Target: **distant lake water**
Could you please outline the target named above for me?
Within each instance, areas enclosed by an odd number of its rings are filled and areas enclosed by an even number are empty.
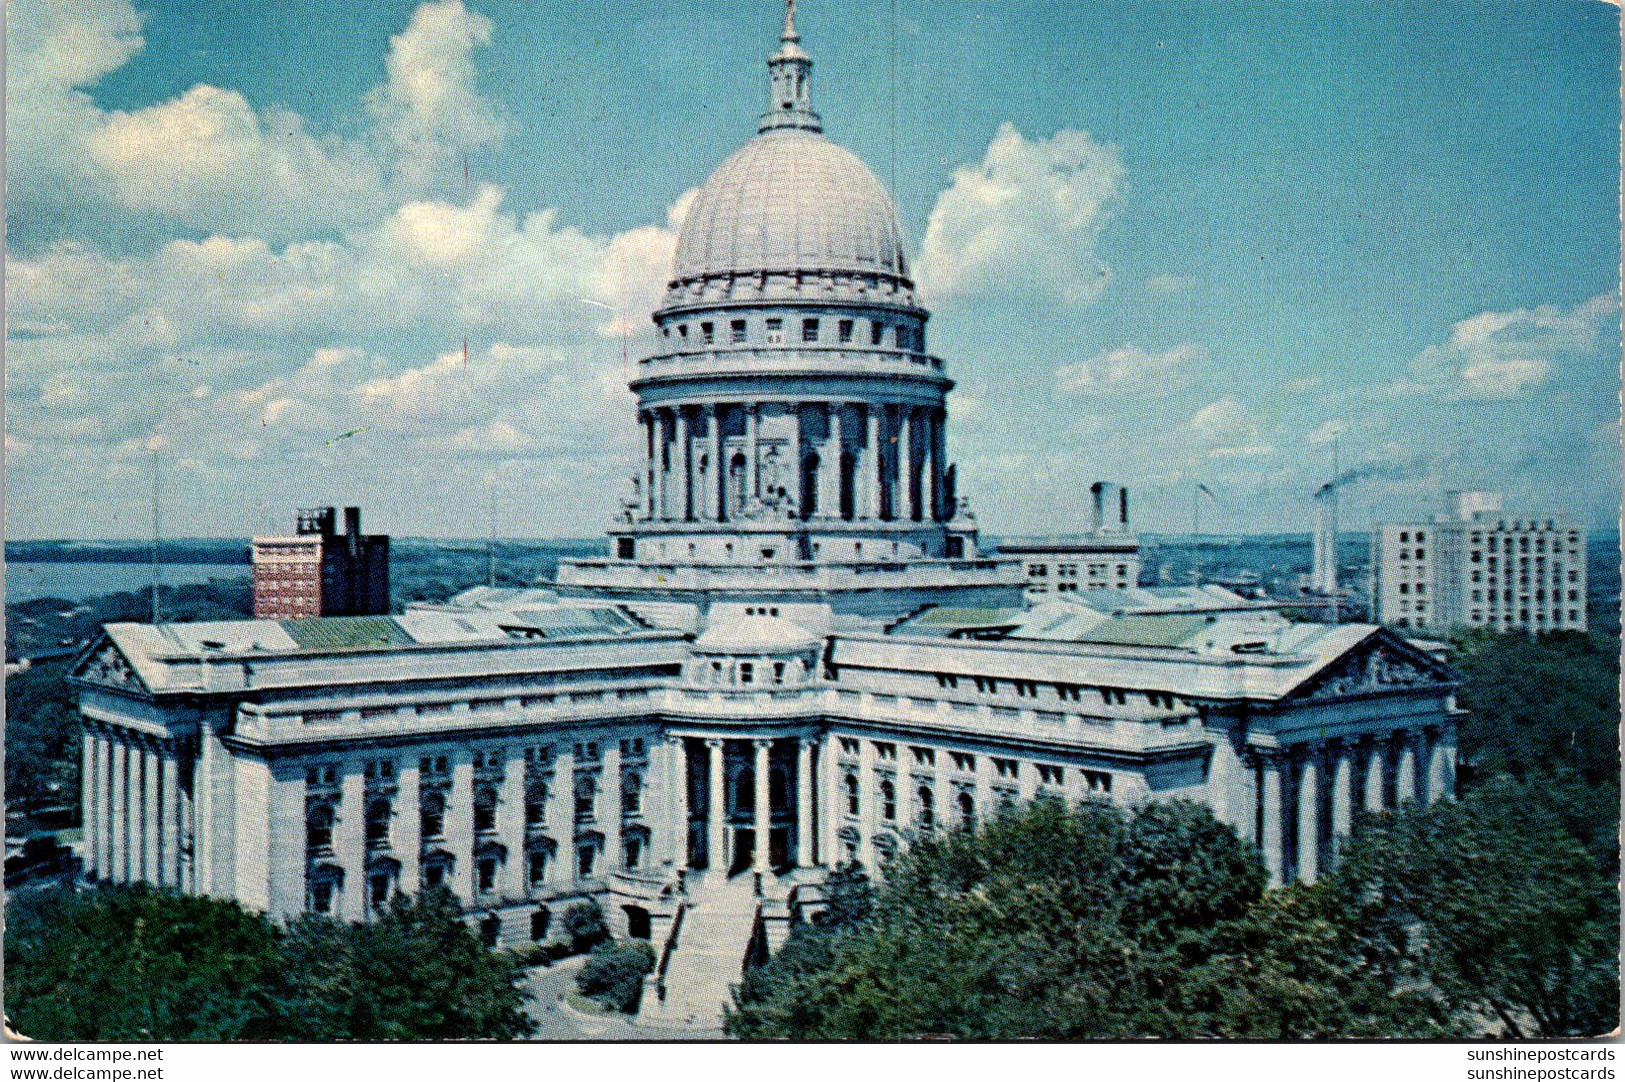
[[[138,591],[150,586],[152,571],[151,564],[106,562],[7,562],[5,566],[5,601],[12,603],[50,596],[75,601],[113,593]],[[162,565],[161,580],[164,586],[204,583],[212,579],[246,580],[252,572],[248,564],[213,564],[167,563]]]

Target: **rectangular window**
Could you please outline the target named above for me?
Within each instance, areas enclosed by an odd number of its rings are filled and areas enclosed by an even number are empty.
[[[709,322],[701,322],[701,332],[702,342],[708,345],[713,344],[715,340],[715,328],[713,323]]]
[[[766,340],[768,345],[782,345],[784,341],[783,328],[783,319],[774,317],[766,319]]]
[[[816,343],[819,339],[819,320],[814,318],[803,319],[802,326],[802,341],[806,343]]]
[[[885,324],[878,321],[873,321],[870,325],[870,344],[873,346],[878,346],[882,344],[885,328]]]
[[[730,339],[731,343],[736,344],[745,343],[747,340],[747,321],[743,319],[736,319],[731,321],[730,326]]]
[[[849,343],[853,340],[854,321],[850,319],[843,319],[838,321],[838,339],[840,343]]]

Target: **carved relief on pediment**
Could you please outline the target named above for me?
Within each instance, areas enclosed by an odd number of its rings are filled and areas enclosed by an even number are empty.
[[[142,688],[142,683],[131,665],[113,644],[107,642],[80,666],[77,676],[86,682],[119,688]]]
[[[1435,674],[1388,646],[1380,646],[1345,657],[1323,672],[1299,697],[1307,699],[1332,699],[1437,683]]]

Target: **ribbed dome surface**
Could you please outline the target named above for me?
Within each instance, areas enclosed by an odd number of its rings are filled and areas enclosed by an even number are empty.
[[[701,189],[682,226],[675,261],[675,279],[682,281],[708,276],[794,270],[869,273],[906,277],[907,271],[896,215],[884,187],[859,158],[816,132],[787,128],[769,130],[754,138],[717,168]]]

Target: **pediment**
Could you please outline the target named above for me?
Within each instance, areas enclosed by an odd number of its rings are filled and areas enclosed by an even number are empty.
[[[145,691],[149,690],[132,665],[111,638],[103,634],[81,657],[71,671],[71,679],[90,685],[128,691]]]
[[[1379,632],[1322,669],[1289,696],[1294,701],[1330,700],[1416,688],[1433,687],[1451,682],[1452,675],[1447,667],[1387,632]]]

